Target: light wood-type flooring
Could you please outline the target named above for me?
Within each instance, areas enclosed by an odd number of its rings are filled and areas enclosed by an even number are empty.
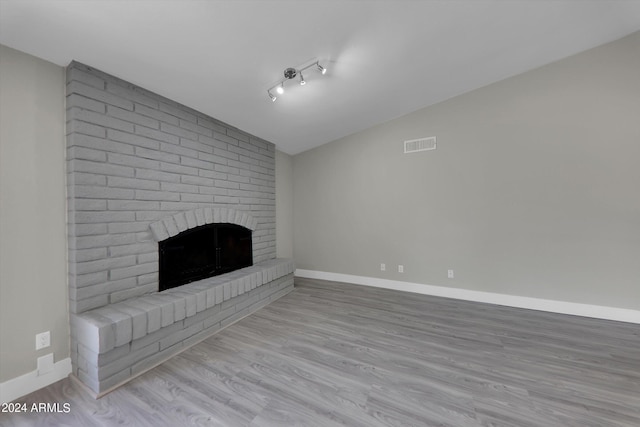
[[[308,279],[296,279],[296,288],[291,293],[96,401],[73,381],[66,379],[22,398],[18,402],[70,403],[69,414],[0,415],[1,426],[278,426],[461,426],[553,427],[640,426],[640,325],[554,314]]]

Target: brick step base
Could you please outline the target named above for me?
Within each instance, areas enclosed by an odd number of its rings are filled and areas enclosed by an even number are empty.
[[[76,377],[98,396],[135,377],[238,320],[293,290],[294,262],[289,259],[273,259],[233,272],[195,282],[159,293],[150,294],[130,299],[72,316],[71,320],[72,330],[77,346],[77,359],[73,364]]]

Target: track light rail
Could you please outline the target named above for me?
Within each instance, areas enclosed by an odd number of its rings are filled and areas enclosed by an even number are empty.
[[[302,72],[314,67],[323,75],[327,73],[327,69],[321,65],[318,60],[312,63],[303,67],[297,69],[292,67],[286,68],[284,71],[284,78],[278,83],[267,90],[268,95],[273,103],[277,100],[277,95],[273,94],[274,89],[278,95],[282,95],[284,92],[284,83],[289,80],[291,80],[299,76],[300,80],[300,85],[305,85],[306,81],[303,76]]]

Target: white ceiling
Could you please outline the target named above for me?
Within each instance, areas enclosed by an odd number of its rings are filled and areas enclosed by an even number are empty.
[[[468,91],[622,37],[640,29],[640,0],[542,0],[318,1],[92,0],[0,0],[0,43],[64,66],[74,59],[182,103],[271,142],[286,153],[295,154]],[[306,64],[317,58],[329,71],[324,77],[310,69],[305,75],[308,84],[303,87],[290,80],[285,93],[273,104],[265,91],[280,80],[284,69]]]

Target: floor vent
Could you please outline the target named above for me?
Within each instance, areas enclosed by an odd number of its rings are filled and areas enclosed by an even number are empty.
[[[426,137],[428,138],[423,138],[404,141],[404,152],[405,154],[417,152],[433,150],[436,149],[436,137]]]

